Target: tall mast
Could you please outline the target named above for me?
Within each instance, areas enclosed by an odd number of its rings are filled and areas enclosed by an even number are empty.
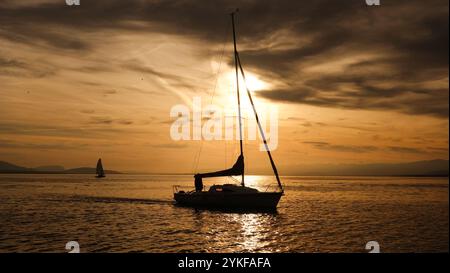
[[[234,52],[235,65],[236,81],[237,98],[238,106],[238,116],[239,120],[240,148],[241,155],[243,158],[243,138],[242,125],[241,110],[240,99],[239,84],[239,80],[238,55],[236,41],[235,22],[234,18],[235,12],[231,12],[232,26],[233,32]],[[241,185],[245,187],[244,178],[244,171],[243,169],[242,176],[242,180]],[[238,11],[237,9],[236,12]]]

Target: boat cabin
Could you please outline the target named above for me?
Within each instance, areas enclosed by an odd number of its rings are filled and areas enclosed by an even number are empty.
[[[222,192],[227,193],[225,192],[236,193],[256,193],[259,191],[256,189],[247,187],[233,184],[224,184],[222,185],[214,185],[209,188],[209,192]]]

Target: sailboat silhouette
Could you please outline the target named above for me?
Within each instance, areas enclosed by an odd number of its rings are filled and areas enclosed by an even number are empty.
[[[220,209],[257,210],[275,210],[284,192],[276,166],[271,154],[269,147],[254,104],[250,90],[246,87],[247,94],[250,102],[258,125],[259,131],[263,140],[272,168],[278,184],[279,190],[268,192],[269,191],[262,192],[254,188],[245,186],[244,178],[245,178],[244,172],[245,168],[242,132],[242,125],[241,108],[239,88],[239,71],[245,83],[245,75],[237,49],[236,41],[235,22],[235,11],[231,15],[233,31],[234,56],[236,79],[236,87],[239,122],[240,142],[240,154],[235,163],[231,168],[215,172],[205,173],[199,173],[194,176],[195,190],[187,192],[178,189],[178,186],[174,186],[174,198],[179,205],[195,207]],[[242,179],[240,185],[229,184],[215,185],[211,186],[208,191],[205,192],[202,179],[212,177],[223,177],[225,176],[241,176]]]
[[[104,168],[103,170],[102,161],[100,157],[97,162],[96,171],[96,178],[101,178],[105,177]]]

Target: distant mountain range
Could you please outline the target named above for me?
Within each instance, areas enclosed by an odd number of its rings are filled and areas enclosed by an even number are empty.
[[[24,167],[12,164],[4,161],[0,161],[0,173],[20,173],[41,174],[39,173],[46,174],[96,174],[96,168],[86,167],[76,168],[70,169],[66,169],[62,166],[54,165],[56,166],[43,166],[32,168]],[[105,174],[120,174],[120,172],[111,170],[105,170]]]
[[[290,172],[286,173],[286,175],[328,175],[333,176],[337,175],[348,176],[449,176],[449,160],[435,159],[437,160],[420,161],[404,163],[391,163],[369,164],[338,164],[308,165],[299,165],[292,168]]]

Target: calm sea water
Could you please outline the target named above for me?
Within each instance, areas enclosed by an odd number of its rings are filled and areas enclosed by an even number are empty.
[[[106,179],[98,180],[89,175],[0,175],[0,252],[66,252],[65,246],[68,241],[77,241],[82,252],[364,252],[367,241],[378,241],[382,252],[449,252],[449,220],[448,178],[338,177],[282,177],[286,188],[286,195],[281,199],[277,213],[227,213],[176,207],[172,200],[172,184],[192,186],[194,180],[189,176],[109,175]],[[271,181],[272,177],[253,176],[246,178],[249,185],[257,186],[264,190]],[[225,182],[216,180],[208,182],[214,183]]]

